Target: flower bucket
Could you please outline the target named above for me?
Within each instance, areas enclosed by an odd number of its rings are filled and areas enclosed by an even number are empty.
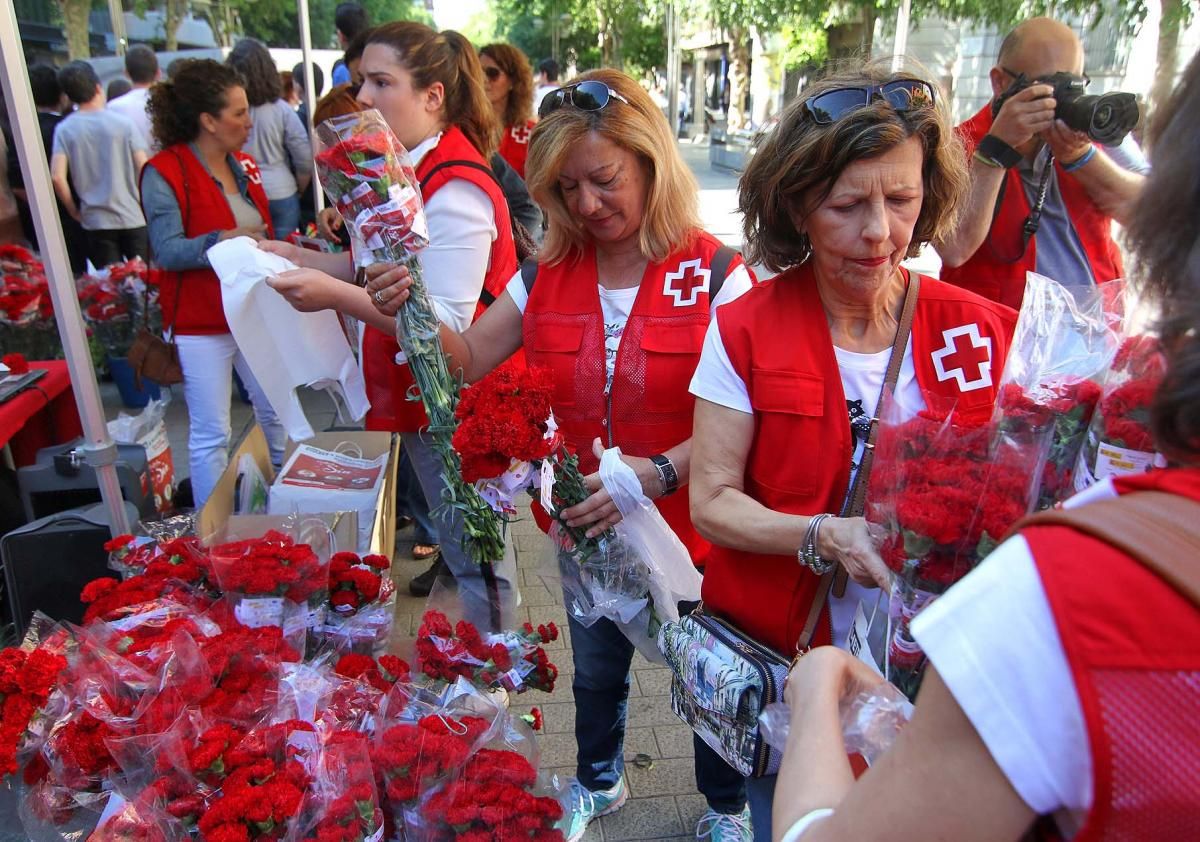
[[[145,408],[151,400],[156,400],[160,398],[160,389],[158,384],[148,379],[143,378],[141,390],[137,386],[133,369],[126,357],[114,357],[110,356],[107,361],[109,371],[118,388],[124,406],[131,408]]]

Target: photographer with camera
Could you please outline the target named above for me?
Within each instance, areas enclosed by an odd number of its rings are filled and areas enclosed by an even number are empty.
[[[1068,26],[1048,18],[1035,18],[1018,25],[1002,42],[997,64],[989,71],[994,98],[977,114],[958,127],[968,153],[971,185],[958,223],[935,247],[944,264],[940,278],[1015,308],[1021,307],[1027,271],[1036,271],[1070,287],[1086,287],[1124,276],[1120,253],[1111,233],[1112,220],[1125,225],[1149,168],[1129,133],[1138,121],[1136,98],[1126,92],[1087,96],[1083,66],[1084,52],[1078,37]]]

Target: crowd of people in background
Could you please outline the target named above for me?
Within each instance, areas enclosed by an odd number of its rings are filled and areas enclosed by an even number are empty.
[[[134,45],[124,57],[130,90],[105,92],[88,62],[28,69],[55,193],[75,268],[144,256],[166,271],[159,299],[183,369],[194,504],[202,506],[229,460],[231,379],[241,376],[276,463],[283,457],[284,432],[230,333],[206,250],[222,239],[249,235],[299,267],[269,281],[297,310],[334,310],[364,324],[360,360],[371,404],[367,428],[402,433],[399,516],[416,524],[414,556],[431,566],[408,584],[415,596],[453,579],[474,623],[489,627],[497,593],[508,625],[520,598],[513,546],[485,573],[464,553],[462,513],[437,507],[442,481],[408,366],[397,363],[396,317],[413,281],[404,266],[356,268],[344,220],[305,201],[314,176],[310,123],[375,108],[412,156],[431,239],[419,258],[451,367],[471,384],[518,355],[553,372],[555,419],[586,475],[589,498],[562,513],[562,522],[597,534],[622,518],[598,477],[600,453],[615,445],[704,576],[703,607],[733,631],[782,653],[818,646],[794,664],[787,692],[795,717],[780,776],[745,777],[699,736],[694,741],[696,786],[707,802],[695,834],[703,839],[1018,838],[1040,817],[1079,839],[1151,826],[1176,839],[1194,835],[1200,743],[1181,710],[1195,712],[1199,611],[1113,549],[1038,529],[1004,543],[994,558],[944,596],[915,628],[934,665],[912,724],[892,754],[856,783],[839,739],[837,700],[875,680],[843,652],[857,604],[889,577],[862,512],[877,412],[886,387],[915,412],[942,398],[967,402],[989,415],[1029,270],[1084,288],[1125,276],[1112,224],[1131,225],[1147,286],[1164,308],[1169,372],[1155,419],[1177,466],[1112,490],[1110,497],[1151,488],[1198,501],[1195,216],[1200,190],[1193,150],[1200,61],[1194,61],[1160,124],[1154,171],[1131,138],[1107,148],[1056,119],[1052,74],[1083,75],[1084,48],[1070,27],[1043,17],[1020,24],[1005,38],[990,75],[993,101],[956,128],[941,90],[920,74],[859,61],[808,86],[783,112],[740,178],[746,259],[700,226],[697,189],[656,96],[618,70],[596,69],[564,82],[553,58],[534,66],[520,50],[407,21],[372,22],[358,3],[340,3],[334,21],[342,54],[326,87],[320,67],[279,69],[264,44],[244,38],[224,60],[175,60],[163,80],[154,51]],[[614,623],[570,620],[577,755],[565,836],[576,842],[595,818],[620,810],[628,796],[623,751],[633,646]],[[1135,698],[1162,708],[1174,775],[1153,776],[1158,750],[1106,722],[1096,699],[1121,700],[1125,681],[1098,691],[1089,682],[1108,662],[1084,645],[1122,634],[1127,666],[1167,678],[1157,691],[1129,678]],[[936,356],[946,335],[969,323],[993,375],[985,385],[946,375]],[[1040,606],[1046,663],[1027,665],[1003,621],[1002,598]],[[1119,623],[1141,600],[1170,615],[1169,662],[1148,662],[1154,623]],[[1087,564],[1051,570],[1045,548],[1101,564],[1129,593],[1087,579]],[[921,277],[900,264],[931,243],[944,259],[942,278]],[[344,250],[312,251],[287,240],[310,225]],[[12,192],[25,198],[7,135]],[[1100,625],[1084,623],[1090,604],[1102,607]],[[552,539],[563,524],[538,517]]]

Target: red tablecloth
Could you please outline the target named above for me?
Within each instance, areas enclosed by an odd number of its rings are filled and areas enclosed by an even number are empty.
[[[56,444],[68,442],[80,436],[82,432],[66,362],[60,361],[30,362],[30,368],[45,369],[47,374],[21,393],[0,404],[0,447],[9,443],[15,465],[19,467],[34,463],[38,450]]]

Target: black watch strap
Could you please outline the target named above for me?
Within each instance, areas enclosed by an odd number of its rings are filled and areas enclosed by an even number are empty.
[[[1010,169],[1018,165],[1021,161],[1023,156],[1015,149],[999,138],[990,134],[985,134],[978,144],[976,151],[999,164],[1006,169]]]
[[[657,469],[664,488],[664,496],[671,494],[678,489],[679,479],[675,467],[669,458],[664,455],[651,455],[650,459]]]

